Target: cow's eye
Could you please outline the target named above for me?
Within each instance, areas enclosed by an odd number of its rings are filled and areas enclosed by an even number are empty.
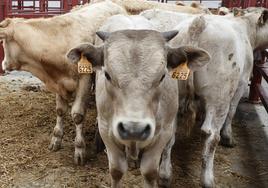
[[[162,82],[165,77],[165,74],[161,77],[160,82]]]
[[[105,76],[108,81],[112,80],[111,79],[110,75],[105,71]]]

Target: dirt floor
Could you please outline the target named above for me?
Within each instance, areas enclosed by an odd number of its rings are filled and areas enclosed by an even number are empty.
[[[0,78],[0,187],[49,187],[58,188],[73,187],[77,188],[92,187],[96,187],[105,188],[110,186],[110,180],[108,172],[108,166],[106,154],[103,152],[96,155],[93,151],[95,127],[94,127],[96,112],[94,105],[91,107],[87,115],[87,122],[85,128],[85,135],[87,143],[88,155],[88,163],[84,166],[76,166],[73,161],[74,148],[73,144],[75,135],[75,128],[69,115],[66,116],[65,127],[65,132],[62,149],[57,152],[53,152],[48,149],[52,131],[56,121],[55,110],[55,96],[45,91],[39,81],[31,78],[27,82],[19,77],[6,79],[5,77]],[[217,187],[252,188],[258,187],[261,188],[268,187],[268,138],[264,135],[263,128],[267,129],[268,125],[260,122],[254,110],[245,112],[241,109],[234,124],[234,136],[237,142],[237,146],[233,148],[218,147],[215,156],[215,174]],[[190,138],[183,138],[178,136],[176,143],[173,149],[172,159],[173,167],[173,180],[172,187],[193,188],[200,186],[201,152],[202,150],[201,137],[198,127]],[[124,178],[124,187],[131,188],[135,188],[142,187],[142,178],[138,169],[132,167]],[[248,121],[254,122],[254,125],[247,125]],[[264,108],[259,105],[258,108]]]

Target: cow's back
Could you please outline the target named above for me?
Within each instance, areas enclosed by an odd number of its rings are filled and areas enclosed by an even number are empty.
[[[178,36],[172,41],[172,45],[193,45],[207,50],[211,56],[211,62],[199,71],[194,72],[194,80],[195,92],[206,97],[213,97],[213,91],[217,92],[218,90],[222,90],[222,96],[215,98],[215,102],[221,100],[223,103],[227,96],[232,97],[238,84],[239,78],[244,74],[248,74],[252,58],[250,51],[250,43],[242,25],[239,32],[237,29],[236,22],[230,18],[228,19],[218,16],[206,15],[208,16],[195,16],[180,23],[175,29],[179,30]],[[225,91],[231,91],[229,94],[225,93]]]

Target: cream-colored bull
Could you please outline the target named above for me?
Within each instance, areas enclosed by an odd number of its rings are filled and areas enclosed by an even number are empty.
[[[83,78],[78,81],[79,76],[77,72],[77,67],[68,63],[65,55],[70,48],[83,42],[94,43],[95,33],[105,20],[109,17],[116,14],[126,14],[125,10],[119,6],[111,2],[107,1],[86,6],[80,9],[64,15],[56,16],[51,18],[29,19],[23,19],[19,18],[7,19],[0,23],[0,39],[3,40],[3,44],[5,55],[2,65],[5,71],[18,70],[22,70],[30,72],[44,82],[47,88],[52,92],[56,93],[56,102],[57,122],[53,134],[49,148],[54,151],[60,149],[63,135],[63,116],[66,112],[68,108],[68,102],[73,101],[71,113],[76,126],[75,150],[75,154],[74,158],[76,163],[84,163],[85,149],[85,143],[82,132],[83,122],[86,109],[86,95],[83,93],[88,93],[89,88],[82,88],[78,86],[83,84],[89,77]]]

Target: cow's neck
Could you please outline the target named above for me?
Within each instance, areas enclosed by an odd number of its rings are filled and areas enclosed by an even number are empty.
[[[252,47],[255,45],[256,36],[255,38],[256,30],[255,26],[254,28],[252,27],[253,21],[253,19],[252,18],[248,16],[243,16],[245,17],[239,17],[235,18],[235,20],[239,26],[238,28],[241,30],[238,31],[239,33],[244,31],[247,36]]]
[[[266,45],[268,43],[267,39],[268,35],[265,35],[264,31],[262,36],[261,30],[258,27],[258,18],[259,16],[255,14],[250,14],[252,15],[245,16],[241,19],[243,23],[246,27],[247,34],[248,36],[253,50],[257,48],[259,48]]]

